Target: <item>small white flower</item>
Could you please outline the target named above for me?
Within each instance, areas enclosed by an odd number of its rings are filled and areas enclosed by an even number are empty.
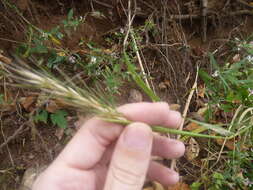
[[[90,61],[93,65],[94,64],[97,62],[97,58],[94,56],[92,56]]]
[[[80,22],[82,22],[85,18],[86,17],[80,16],[79,19]]]
[[[69,62],[73,64],[76,63],[76,57],[72,56],[71,55],[68,59]]]
[[[236,37],[235,36],[235,41],[240,41],[240,39]]]
[[[243,46],[243,44],[241,43],[237,45],[237,51],[241,51],[241,50]]]
[[[120,28],[120,33],[124,34],[122,33],[124,33],[124,28]]]
[[[44,38],[48,38],[48,34],[44,32],[42,34],[43,39]]]
[[[253,56],[252,55],[248,55],[246,58],[246,60],[253,63]]]
[[[249,95],[247,96],[249,96],[253,95],[253,90],[249,88],[248,89]]]
[[[217,77],[219,75],[219,71],[216,70],[212,75],[212,77]]]
[[[250,187],[253,186],[253,181],[250,181],[249,178],[246,178],[244,181],[245,185]]]

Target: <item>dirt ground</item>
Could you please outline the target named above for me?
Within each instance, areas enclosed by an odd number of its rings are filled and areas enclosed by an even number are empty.
[[[224,50],[218,59],[223,60],[226,54],[226,42],[237,37],[244,38],[253,32],[252,6],[249,12],[239,12],[243,10],[249,10],[249,8],[238,1],[210,0],[207,7],[208,11],[206,33],[203,35],[203,29],[201,11],[201,1],[194,0],[172,1],[162,0],[158,2],[137,0],[137,14],[133,26],[144,25],[145,20],[151,17],[156,21],[160,34],[145,40],[148,42],[141,45],[145,46],[143,53],[152,78],[156,91],[161,98],[169,103],[182,105],[181,111],[186,100],[187,94],[193,83],[197,64],[201,64],[204,68],[209,68],[207,54],[218,49]],[[15,100],[12,104],[0,107],[1,126],[0,139],[0,189],[5,190],[18,189],[24,173],[28,168],[49,163],[54,159],[76,130],[75,124],[77,116],[68,116],[70,135],[65,134],[59,138],[58,136],[59,130],[55,127],[41,123],[34,125],[28,120],[30,112],[23,107],[19,99],[31,96],[30,92],[20,89],[6,87],[5,81],[1,81],[0,93],[7,93],[8,100]],[[114,31],[118,31],[126,26],[126,17],[123,10],[127,8],[127,1],[91,1],[69,1],[59,0],[55,1],[41,0],[15,0],[15,4],[25,18],[39,28],[48,30],[57,25],[66,18],[68,12],[72,7],[78,17],[94,10],[102,12],[105,18],[96,18],[88,16],[85,22],[68,38],[63,40],[63,46],[73,52],[80,51],[78,44],[81,38],[89,42],[95,42],[104,48],[108,48],[105,41],[105,37],[111,35]],[[24,22],[17,13],[0,1],[0,49],[6,57],[12,57],[18,43],[26,40],[25,33],[27,29]],[[128,102],[130,88],[137,88],[132,84],[127,84],[121,89],[122,95],[119,99],[120,104]],[[199,105],[194,96],[190,109],[191,112],[197,111]],[[179,168],[182,175],[186,175],[185,181],[191,183],[195,178],[187,175],[187,171]],[[154,44],[170,44],[170,46],[163,47]],[[188,164],[183,157],[184,166]],[[143,95],[145,100],[148,98]],[[150,34],[142,34],[145,36]]]

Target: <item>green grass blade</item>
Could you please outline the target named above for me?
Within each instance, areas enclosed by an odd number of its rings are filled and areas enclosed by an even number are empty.
[[[127,55],[125,51],[124,54],[124,59],[128,69],[128,71],[131,75],[133,79],[136,83],[150,98],[153,102],[161,101],[160,100],[160,98],[148,87],[138,73],[136,72],[134,67],[130,62],[128,55]]]
[[[188,120],[192,122],[193,122],[207,129],[214,131],[219,134],[226,136],[230,136],[234,135],[234,133],[225,129],[220,126],[222,125],[215,125],[202,122],[190,119]]]

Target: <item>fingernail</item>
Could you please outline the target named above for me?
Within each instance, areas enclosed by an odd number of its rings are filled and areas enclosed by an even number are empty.
[[[142,123],[134,123],[130,125],[125,129],[123,140],[125,145],[130,148],[139,149],[143,150],[144,149],[148,149],[149,145],[150,147],[152,143],[152,132],[149,126],[146,125]]]

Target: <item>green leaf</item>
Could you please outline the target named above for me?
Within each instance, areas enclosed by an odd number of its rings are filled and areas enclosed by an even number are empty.
[[[219,134],[226,136],[230,136],[234,135],[234,133],[227,130],[221,127],[223,125],[218,125],[210,124],[194,120],[190,119],[189,119],[190,121],[202,126],[203,127],[210,130],[217,132]]]
[[[50,118],[53,124],[58,126],[59,127],[64,129],[67,128],[67,119],[66,121],[67,112],[66,112],[62,110],[58,110],[57,112],[50,115]]]
[[[39,112],[35,115],[34,120],[36,123],[40,121],[46,123],[47,123],[48,117],[48,112],[45,110],[43,110]]]
[[[219,180],[224,180],[224,176],[220,173],[216,172],[213,174],[213,178]]]
[[[73,9],[71,9],[68,14],[67,19],[70,20],[73,18]]]
[[[220,106],[222,110],[224,110],[226,112],[230,112],[232,110],[233,106],[230,104],[221,104]]]
[[[210,63],[212,64],[215,69],[216,70],[220,71],[220,68],[219,68],[217,63],[213,55],[213,54],[210,53],[209,55],[210,59]]]
[[[191,190],[199,190],[202,184],[203,183],[197,182],[195,182],[190,185]]]
[[[4,100],[3,97],[5,95],[1,94],[0,95],[0,104],[3,104]]]
[[[48,64],[47,65],[49,68],[53,68],[55,64],[57,64],[65,61],[66,58],[63,56],[59,56],[55,53],[51,54],[53,55],[48,59]]]
[[[204,82],[206,83],[210,83],[213,79],[209,74],[202,69],[199,69],[199,75]]]
[[[30,53],[37,53],[44,54],[48,53],[48,50],[46,46],[40,44],[36,44],[36,46],[35,47],[31,49]]]

